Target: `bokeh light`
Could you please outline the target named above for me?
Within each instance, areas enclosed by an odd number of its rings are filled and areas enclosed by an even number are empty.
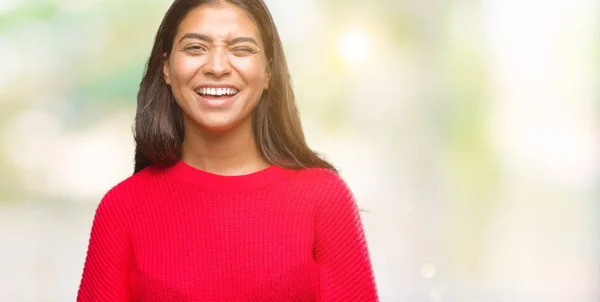
[[[369,36],[363,31],[359,29],[350,29],[344,32],[340,38],[338,47],[340,55],[345,62],[349,64],[354,64],[363,62],[369,54],[370,46],[371,41],[369,40]]]
[[[597,0],[551,0],[401,1],[267,0],[283,42],[308,144],[335,164],[353,192],[361,210],[381,301],[509,302],[595,302],[600,300],[600,123],[600,7]],[[94,211],[104,192],[133,173],[133,140],[131,128],[135,111],[137,89],[157,28],[171,1],[122,1],[118,0],[66,1],[0,0],[0,245],[0,301],[74,301],[81,274]]]

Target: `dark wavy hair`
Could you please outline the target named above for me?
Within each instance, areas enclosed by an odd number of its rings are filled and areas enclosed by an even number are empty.
[[[266,160],[271,164],[293,169],[316,167],[330,169],[337,172],[335,168],[308,147],[302,129],[291,84],[290,77],[281,41],[270,13],[263,0],[175,0],[166,13],[157,32],[152,50],[146,66],[137,97],[137,107],[134,126],[134,136],[136,144],[134,174],[152,164],[164,166],[172,165],[180,159],[184,132],[182,111],[177,104],[170,88],[164,81],[163,74],[164,54],[170,55],[179,24],[191,10],[202,5],[230,3],[244,10],[257,25],[264,43],[267,60],[272,74],[268,90],[264,91],[259,103],[252,113],[252,129],[257,146]]]

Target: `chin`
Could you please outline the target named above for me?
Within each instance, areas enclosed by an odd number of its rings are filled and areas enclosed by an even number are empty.
[[[238,126],[243,123],[243,121],[239,121],[233,117],[214,117],[210,118],[206,118],[195,120],[194,124],[201,130],[205,132],[214,133],[221,133],[226,132]]]
[[[250,108],[239,108],[238,104],[231,104],[225,108],[208,108],[204,106],[198,106],[195,104],[188,107],[190,109],[187,114],[184,110],[184,116],[186,116],[187,123],[186,127],[190,127],[200,132],[218,134],[226,132],[239,127],[249,127],[248,131],[252,131],[251,118],[251,109],[249,113],[245,112]]]

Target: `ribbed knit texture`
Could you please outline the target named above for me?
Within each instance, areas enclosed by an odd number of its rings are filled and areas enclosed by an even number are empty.
[[[222,176],[198,170],[180,161],[169,168],[149,167],[118,184],[105,195],[96,211],[77,301],[159,301],[163,302],[186,301],[377,301],[377,294],[366,242],[357,206],[347,185],[336,173],[323,169],[307,169],[296,171],[273,166],[251,174],[239,176]]]

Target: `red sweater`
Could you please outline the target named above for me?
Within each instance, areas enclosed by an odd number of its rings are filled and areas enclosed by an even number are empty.
[[[183,301],[377,301],[376,287],[358,209],[349,189],[343,180],[332,171],[314,168],[296,171],[273,166],[251,174],[239,176],[221,176],[196,169],[181,161],[168,168],[149,167],[118,184],[105,195],[96,211],[77,301],[158,301],[162,302]]]

